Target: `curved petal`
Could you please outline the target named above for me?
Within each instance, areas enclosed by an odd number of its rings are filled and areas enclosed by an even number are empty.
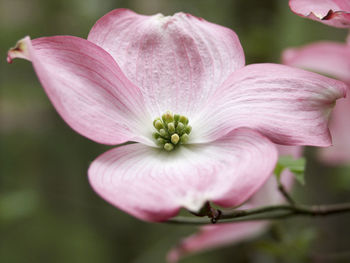
[[[89,33],[88,40],[100,46],[112,55],[128,78],[134,82],[138,87],[142,87],[148,99],[148,103],[153,109],[154,115],[158,115],[168,110],[182,114],[186,114],[188,117],[197,112],[197,108],[202,105],[229,75],[236,70],[244,66],[244,53],[238,38],[234,32],[227,28],[207,22],[203,19],[184,13],[178,13],[173,16],[164,16],[160,14],[149,16],[139,15],[129,10],[123,9],[116,9],[103,17],[97,22]]]
[[[241,222],[233,224],[223,224],[212,226],[204,227],[197,233],[185,239],[172,249],[170,251],[167,256],[167,262],[172,263],[178,262],[181,258],[190,254],[205,250],[213,249],[217,247],[231,243],[239,242],[245,240],[253,239],[263,232],[268,223],[269,222],[263,221],[257,222]]]
[[[337,103],[332,114],[330,122],[330,130],[332,135],[333,141],[333,146],[328,147],[320,150],[320,156],[322,160],[330,164],[336,164],[334,165],[343,164],[350,164],[350,120],[349,116],[350,110],[350,96],[347,96],[347,98],[338,102]]]
[[[248,240],[256,237],[262,233],[265,230],[269,223],[266,221],[257,221],[255,222],[244,222],[213,225],[201,227],[198,232],[184,239],[177,245],[169,251],[167,258],[168,262],[174,263],[179,261],[183,257],[192,254],[226,245]],[[261,206],[282,203],[284,199],[278,190],[278,186],[275,177],[270,177],[268,181],[252,197],[247,203],[243,205],[244,209]],[[302,147],[296,146],[282,146],[278,145],[277,148],[279,152],[279,155],[290,155],[296,158],[300,158]],[[281,178],[282,182],[286,189],[290,190],[292,186],[294,177],[288,170],[283,172]]]
[[[349,84],[350,82],[350,48],[348,43],[344,44],[329,42],[321,42],[294,49],[287,49],[283,54],[283,62],[286,64],[307,69],[321,73],[334,76],[337,78],[342,80]],[[335,164],[350,163],[350,118],[347,116],[350,111],[350,99],[348,95],[346,99],[338,101],[333,111],[329,125],[333,140],[333,145],[327,148],[321,149],[319,153],[322,160],[330,164]]]
[[[347,0],[290,0],[289,3],[291,10],[298,15],[312,19],[323,23],[332,26],[342,28],[350,28],[350,2]]]
[[[284,64],[301,68],[307,69],[328,75],[330,75],[342,80],[350,83],[350,48],[348,44],[337,43],[333,42],[318,42],[298,48],[291,48],[284,51],[282,57]]]
[[[305,145],[328,146],[332,143],[327,126],[327,119],[336,99],[344,97],[346,92],[346,85],[339,81],[310,72],[282,65],[272,64],[253,64],[235,72],[229,78],[216,93],[204,111],[201,119],[205,119],[207,123],[213,123],[217,125],[204,125],[197,127],[198,120],[193,121],[197,129],[192,132],[197,133],[195,137],[199,141],[211,140],[221,136],[232,129],[239,127],[247,127],[256,129],[276,143],[286,145]]]
[[[152,221],[160,221],[165,220],[175,215],[182,206],[192,211],[198,211],[207,200],[226,207],[239,205],[251,196],[268,178],[276,162],[277,152],[273,144],[267,139],[256,132],[248,129],[237,129],[226,136],[210,144],[196,145],[186,145],[179,147],[176,151],[168,153],[162,150],[149,147],[139,144],[128,145],[111,150],[100,156],[93,162],[88,171],[90,183],[96,192],[107,201],[125,211],[141,219]]]
[[[86,40],[70,36],[56,36],[36,39],[32,41],[27,37],[20,41],[15,48],[11,49],[8,54],[8,61],[11,62],[13,58],[24,58],[31,61],[41,83],[54,106],[63,119],[77,132],[97,142],[107,144],[116,144],[131,140],[143,140],[136,137],[145,134],[148,126],[142,123],[148,120],[151,129],[152,119],[147,114],[141,93],[123,74],[111,56],[101,48]]]

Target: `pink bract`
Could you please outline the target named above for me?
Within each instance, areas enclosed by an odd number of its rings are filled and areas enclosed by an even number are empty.
[[[266,230],[269,224],[267,221],[256,221],[254,222],[246,222],[230,223],[215,225],[201,227],[198,233],[196,233],[182,240],[178,245],[171,249],[167,256],[168,262],[173,263],[178,262],[183,257],[196,253],[216,248],[221,246],[230,245],[243,241],[247,241],[256,237]],[[240,209],[248,209],[268,205],[272,205],[282,203],[284,202],[284,198],[278,190],[278,186],[275,178],[271,177],[258,192],[253,195]],[[278,146],[279,155],[289,155],[298,158],[301,156],[302,147],[292,146]],[[281,173],[281,180],[286,189],[289,190],[292,188],[294,176],[287,169]]]
[[[313,20],[321,22],[330,26],[341,28],[350,28],[350,2],[347,0],[289,0],[290,7],[293,12],[300,16],[309,18]]]
[[[284,51],[283,56],[283,63],[289,65],[307,69],[335,77],[346,82],[350,87],[350,47],[349,43],[345,44],[332,42],[318,42],[299,48],[291,48]],[[350,98],[348,95],[347,98],[337,101],[336,106],[332,114],[330,122],[330,128],[333,139],[333,146],[328,147],[320,150],[320,156],[322,160],[331,164],[343,164],[350,163],[350,120],[349,116],[350,110]]]
[[[277,151],[271,141],[283,144],[329,146],[331,141],[327,125],[327,117],[335,100],[345,95],[344,83],[315,74],[286,66],[271,64],[260,64],[244,66],[244,54],[237,35],[231,30],[187,14],[143,16],[126,9],[117,9],[104,16],[94,25],[87,40],[70,36],[45,37],[32,40],[27,36],[8,52],[8,61],[18,57],[30,60],[47,95],[62,118],[78,133],[96,142],[113,145],[129,141],[138,142],[115,148],[98,157],[91,165],[88,172],[90,184],[101,197],[117,207],[141,219],[152,221],[162,221],[174,216],[182,206],[196,212],[207,200],[226,207],[242,204],[268,179],[276,163]],[[187,116],[193,129],[188,142],[170,153],[158,148],[152,137],[154,120],[168,110]]]

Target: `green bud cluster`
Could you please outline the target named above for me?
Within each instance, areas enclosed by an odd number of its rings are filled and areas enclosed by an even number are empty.
[[[156,118],[153,122],[154,127],[157,131],[153,133],[153,138],[155,139],[158,146],[169,152],[175,149],[178,145],[187,143],[189,139],[189,134],[191,133],[192,127],[188,125],[189,121],[187,117],[168,111],[162,115],[161,118]]]

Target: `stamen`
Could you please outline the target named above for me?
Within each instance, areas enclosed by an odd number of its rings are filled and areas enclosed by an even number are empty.
[[[171,137],[171,142],[175,145],[179,142],[180,138],[178,134],[173,134]]]
[[[157,145],[165,150],[169,152],[174,150],[179,145],[187,143],[189,139],[189,135],[192,130],[192,126],[188,125],[189,121],[187,117],[182,115],[174,114],[170,111],[168,111],[162,115],[161,118],[157,118],[153,121],[153,125],[156,130],[152,135],[155,140]]]
[[[189,138],[188,134],[184,134],[181,136],[180,143],[182,144],[186,144],[188,142]]]
[[[169,152],[173,150],[174,148],[173,144],[169,143],[167,143],[164,145],[164,149]]]

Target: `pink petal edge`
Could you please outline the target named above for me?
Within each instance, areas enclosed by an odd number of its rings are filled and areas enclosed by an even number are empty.
[[[11,63],[14,58],[23,58],[31,61],[40,81],[53,105],[69,126],[82,135],[97,142],[107,144],[118,144],[130,140],[143,141],[142,135],[152,134],[144,128],[147,127],[152,128],[152,121],[143,105],[143,98],[141,92],[127,80],[111,56],[102,49],[86,40],[71,36],[54,36],[35,39],[31,41],[28,36],[18,42],[17,46],[9,51],[7,60]],[[148,126],[143,123],[148,120]]]
[[[350,98],[349,93],[350,87],[349,85],[348,96],[343,100],[338,101],[333,111],[330,121],[329,125],[333,140],[333,146],[328,147],[326,148],[320,149],[319,154],[320,159],[325,162],[332,165],[350,164],[350,120],[349,116],[350,110]]]
[[[151,16],[140,15],[126,9],[117,9],[110,12],[97,21],[89,33],[88,40],[100,46],[112,55],[128,78],[144,91],[147,107],[151,108],[154,115],[157,116],[168,110],[182,114],[186,113],[190,120],[198,112],[224,80],[234,71],[244,66],[244,54],[237,35],[231,30],[185,13],[178,13],[172,16],[165,16],[158,14]]]
[[[289,5],[292,11],[296,14],[300,16],[309,18],[316,21],[326,24],[330,26],[341,28],[350,28],[350,2],[346,0],[289,0]]]
[[[242,203],[258,190],[271,174],[276,162],[277,154],[275,147],[269,140],[252,130],[242,128],[233,131],[226,136],[210,144],[182,146],[174,152],[166,153],[159,149],[153,148],[140,144],[133,144],[120,147],[111,150],[98,157],[91,165],[88,172],[90,184],[101,197],[113,205],[138,218],[149,221],[163,221],[177,214],[181,206],[195,212],[199,210],[205,202],[210,200],[219,205],[227,207],[236,206]]]
[[[350,84],[350,48],[348,44],[343,43],[339,43],[327,41],[322,41],[296,48],[289,48],[285,50],[282,54],[282,62],[287,65],[311,70],[320,73],[332,76],[337,78]]]
[[[222,224],[214,226],[210,226],[210,228],[203,228],[197,233],[183,240],[175,247],[170,250],[167,255],[167,262],[172,263],[176,263],[182,258],[191,254],[197,253],[205,250],[209,250],[214,249],[221,246],[238,242],[243,241],[243,240],[248,241],[255,238],[261,234],[265,229],[269,222],[263,221],[258,222],[243,222],[227,224]]]
[[[303,145],[328,146],[332,143],[327,124],[329,114],[337,99],[345,97],[346,85],[342,82],[322,76],[318,74],[299,69],[277,64],[251,64],[233,73],[229,78],[216,92],[199,118],[206,119],[206,123],[215,123],[215,126],[204,125],[197,127],[195,132],[200,133],[195,136],[203,141],[218,138],[232,129],[239,127],[247,127],[255,129],[276,143],[286,145]]]
[[[283,63],[289,65],[307,69],[333,76],[348,83],[348,91],[349,93],[350,75],[350,46],[346,44],[331,42],[318,42],[298,48],[290,48],[283,52]],[[333,140],[333,146],[332,146],[319,150],[319,156],[323,162],[333,165],[345,164],[350,163],[350,118],[347,116],[350,111],[350,97],[349,95],[344,99],[337,101],[336,105],[333,111],[330,119],[329,126]]]
[[[182,258],[193,254],[223,246],[249,240],[255,238],[263,232],[270,223],[266,221],[258,221],[254,222],[244,222],[215,225],[201,227],[198,232],[182,240],[167,253],[167,261],[170,263],[176,263]],[[281,203],[285,200],[278,190],[278,188],[275,177],[271,177],[258,192],[254,194],[242,208],[250,208]],[[291,155],[295,158],[300,158],[302,147],[294,146],[278,146],[280,156],[281,155]],[[284,185],[289,191],[292,187],[294,176],[287,170],[282,173],[281,179]]]

